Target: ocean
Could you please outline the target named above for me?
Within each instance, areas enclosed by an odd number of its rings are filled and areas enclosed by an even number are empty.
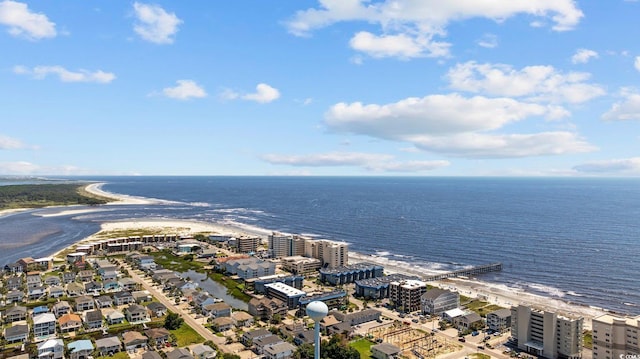
[[[640,313],[640,179],[548,178],[283,177],[94,177],[76,179],[106,182],[105,191],[162,200],[160,204],[95,207],[95,212],[57,216],[41,216],[61,211],[55,208],[32,210],[0,217],[0,263],[8,263],[24,256],[45,256],[97,231],[101,222],[139,218],[174,219],[190,219],[234,225],[246,228],[294,233],[349,242],[351,251],[378,256],[392,263],[434,271],[453,270],[486,263],[503,262],[504,271],[484,275],[478,279],[571,302],[635,315]]]

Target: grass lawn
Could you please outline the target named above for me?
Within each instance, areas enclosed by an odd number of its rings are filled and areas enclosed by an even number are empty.
[[[186,323],[183,323],[181,327],[175,330],[170,331],[177,339],[177,343],[176,343],[178,347],[183,347],[192,344],[201,343],[205,342],[205,339]]]
[[[367,339],[363,338],[349,344],[349,346],[350,346],[356,349],[360,354],[360,358],[369,358],[371,357],[371,353],[370,349],[374,344],[374,343]]]
[[[106,359],[110,358],[115,359],[128,359],[130,358],[127,352],[119,352],[112,356],[105,356],[97,357],[97,359]]]
[[[583,344],[584,348],[591,349],[593,348],[593,339],[592,332],[587,330],[583,332]]]
[[[469,309],[477,313],[483,317],[487,314],[499,309],[503,309],[505,308],[493,304],[489,304],[488,302],[476,299],[473,299],[468,303],[464,305]]]
[[[205,265],[205,263],[194,261],[187,261],[184,257],[176,256],[171,253],[167,251],[162,251],[158,252],[152,252],[148,254],[154,257],[155,262],[160,265],[164,268],[183,273],[188,271],[193,270],[197,272],[202,272]]]

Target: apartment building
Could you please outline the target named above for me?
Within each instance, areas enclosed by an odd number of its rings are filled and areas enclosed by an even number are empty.
[[[321,268],[321,262],[319,259],[300,256],[289,256],[283,257],[281,259],[282,268],[294,274],[301,275],[305,274],[314,273]]]
[[[322,267],[327,268],[336,268],[348,265],[348,244],[345,242],[341,242],[326,240],[305,240],[305,256],[319,259],[322,263]]]
[[[433,288],[426,291],[421,298],[421,308],[423,314],[438,315],[438,316],[449,310],[457,308],[460,306],[459,293],[437,288]]]
[[[277,258],[295,256],[301,256],[305,254],[305,244],[306,238],[295,235],[287,235],[275,232],[268,236],[268,248],[272,258]]]
[[[511,334],[517,343],[518,348],[532,354],[551,359],[561,358],[574,359],[581,358],[582,346],[583,318],[563,316],[557,313],[524,305],[511,308]]]
[[[615,359],[634,356],[640,357],[640,350],[638,344],[638,338],[640,331],[640,316],[629,318],[618,317],[607,314],[592,319],[593,359]]]
[[[427,290],[425,282],[418,280],[402,280],[404,281],[392,282],[389,285],[389,295],[390,303],[401,312],[411,312],[421,310],[421,297]]]

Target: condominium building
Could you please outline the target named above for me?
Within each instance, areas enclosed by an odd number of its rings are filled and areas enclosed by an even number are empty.
[[[511,334],[517,343],[518,348],[532,354],[550,359],[563,358],[573,359],[581,357],[583,337],[582,338],[583,317],[568,317],[552,312],[523,305],[511,308]]]
[[[241,253],[256,253],[261,242],[260,237],[244,236],[240,237],[232,238],[229,242],[230,246],[235,248],[236,252]]]
[[[389,295],[390,303],[401,312],[411,312],[420,310],[422,296],[426,291],[426,283],[419,280],[405,280],[397,282],[391,282],[389,285]]]
[[[321,268],[321,262],[319,259],[299,256],[289,256],[287,257],[282,257],[281,262],[283,269],[295,274],[299,275],[313,273],[317,272],[317,270]]]
[[[593,359],[616,359],[626,357],[640,357],[640,351],[638,343],[638,337],[640,333],[640,316],[629,318],[616,317],[608,314],[594,318],[592,321],[593,355]]]
[[[460,306],[459,293],[437,288],[433,288],[426,291],[421,298],[421,309],[424,314],[436,315],[438,316],[449,310],[457,308]]]
[[[322,263],[322,266],[326,268],[334,268],[346,266],[348,263],[348,244],[345,242],[341,242],[326,240],[305,240],[305,256],[319,259]]]
[[[363,262],[362,263],[358,263],[341,267],[331,268],[324,268],[320,269],[320,281],[334,285],[341,285],[351,283],[353,283],[358,280],[380,277],[384,276],[384,267],[380,265]]]
[[[266,293],[269,298],[275,298],[284,302],[288,304],[289,310],[297,307],[301,298],[305,296],[306,292],[287,285],[283,283],[276,282],[272,283],[265,284]]]
[[[305,242],[307,238],[295,235],[287,235],[275,232],[268,236],[268,248],[272,258],[277,258],[295,256],[301,256],[305,254]]]

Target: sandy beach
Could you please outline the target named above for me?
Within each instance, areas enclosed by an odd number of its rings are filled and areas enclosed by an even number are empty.
[[[464,279],[456,278],[428,283],[439,287],[455,291],[467,297],[480,298],[494,304],[508,308],[513,305],[524,304],[541,307],[567,315],[574,316],[581,316],[585,318],[585,329],[591,329],[591,318],[608,312],[597,308],[568,303],[558,299],[546,297],[526,292],[520,289],[510,288],[501,284],[485,282],[474,279]],[[113,231],[133,229],[162,229],[163,231],[186,235],[200,233],[214,233],[234,236],[251,235],[265,235],[268,231],[258,229],[254,230],[216,223],[207,223],[195,221],[165,220],[137,220],[127,221],[109,222],[102,224],[102,231]],[[426,271],[422,268],[417,268],[409,263],[393,260],[380,256],[372,256],[349,251],[350,263],[367,261],[383,265],[386,273],[401,273],[420,276],[426,274],[435,274],[435,271]],[[86,190],[95,194],[114,199],[114,204],[145,204],[158,203],[151,199],[139,198],[115,194],[103,191],[100,183],[87,185]],[[94,235],[80,242],[93,240]]]

